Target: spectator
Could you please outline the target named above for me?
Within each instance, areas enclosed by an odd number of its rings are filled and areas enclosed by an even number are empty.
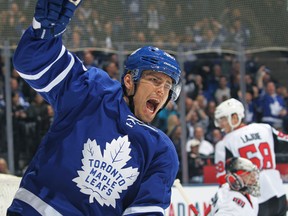
[[[227,78],[225,76],[221,76],[219,80],[218,86],[216,90],[214,95],[217,103],[219,104],[220,103],[230,98],[231,97],[230,90],[230,89],[227,84],[228,84]]]
[[[204,132],[203,128],[199,126],[196,126],[194,132],[194,139],[196,139],[200,141],[199,152],[201,154],[205,156],[210,157],[214,155],[214,148],[213,144],[209,142],[209,141],[205,139]]]
[[[277,94],[281,96],[284,99],[286,110],[288,109],[288,94],[287,87],[282,85],[281,84],[278,88],[277,86]],[[288,133],[288,115],[287,113],[285,117],[284,115],[283,122],[283,131],[284,133]]]
[[[201,111],[206,109],[207,105],[207,100],[204,95],[199,94],[198,96],[197,94],[196,101],[197,103],[199,108]],[[202,114],[206,116],[206,113]],[[203,118],[205,118],[204,116]]]
[[[261,65],[258,70],[256,74],[256,84],[259,90],[262,91],[263,91],[263,90],[269,81],[273,81],[272,76],[271,78],[271,73],[270,69],[265,66],[266,65]]]
[[[13,131],[14,151],[14,162],[16,173],[17,174],[19,174],[20,170],[24,167],[21,167],[22,162],[23,158],[22,157],[27,149],[26,141],[28,140],[22,138],[27,136],[26,135],[25,125],[26,123],[27,114],[24,108],[20,103],[19,96],[18,92],[13,92],[12,95],[12,106],[13,126]]]
[[[167,120],[167,133],[165,133],[169,136],[171,136],[172,133],[173,135],[174,130],[176,127],[176,126],[180,125],[180,121],[179,117],[175,114],[171,114],[171,116],[170,114]]]
[[[195,99],[199,93],[199,85],[196,84],[195,77],[191,74],[189,74],[186,80],[185,86],[184,87],[184,91],[185,91],[187,96],[192,99],[195,100]],[[196,75],[200,77],[198,78],[202,80],[201,76],[200,75]]]
[[[285,103],[285,107],[287,107],[288,109],[288,92],[287,87],[283,85],[279,85],[276,90],[277,94],[283,98]]]
[[[158,113],[153,123],[156,127],[160,129],[164,132],[167,133],[168,131],[168,120],[170,115],[176,115],[175,118],[178,116],[179,116],[179,114],[177,110],[177,106],[175,102],[171,101],[169,101],[165,107]]]
[[[252,74],[246,74],[245,76],[246,90],[251,92],[253,96],[253,99],[258,97],[259,95],[259,90],[257,86],[254,82],[254,78]]]
[[[10,171],[9,171],[7,163],[5,159],[0,157],[0,173],[5,174],[10,174]]]
[[[194,77],[196,88],[197,88],[198,94],[203,94],[204,92],[204,84],[203,79],[201,75],[195,75],[195,79]]]
[[[126,29],[126,26],[124,25],[124,21],[122,16],[118,15],[117,14],[114,19],[112,23],[113,23],[112,27],[113,31],[113,37],[118,39],[116,40],[118,41],[123,41],[123,36]]]
[[[173,128],[167,132],[169,137],[173,143],[176,149],[177,154],[179,159],[180,164],[179,165],[179,169],[176,178],[181,179],[182,179],[182,172],[181,165],[182,157],[181,150],[182,146],[181,143],[182,128],[180,124],[174,124]],[[176,116],[170,116],[173,118]]]
[[[12,79],[16,79],[18,84],[14,83],[11,84],[16,86],[14,87],[13,85],[12,92],[13,90],[13,89],[20,92],[20,95],[22,95],[23,99],[20,100],[28,101],[26,102],[30,103],[30,101],[32,101],[35,95],[35,90],[28,85],[20,76],[18,72],[17,72],[15,68],[13,68],[11,75],[11,83],[12,81],[13,83]],[[21,103],[26,103],[22,101],[21,101]],[[28,106],[30,105],[28,104],[24,106]]]
[[[208,160],[208,157],[210,162],[211,160],[211,158],[214,154],[214,148],[213,144],[209,142],[209,141],[205,139],[204,134],[203,128],[199,126],[196,126],[194,130],[194,135],[193,139],[197,139],[200,143],[199,149],[199,153],[204,156],[207,157]],[[189,152],[190,152],[190,148],[189,143],[191,139],[189,139],[186,144],[186,151]]]
[[[213,30],[214,31],[217,38],[217,43],[218,41],[219,45],[222,45],[223,42],[225,42],[229,34],[229,33],[225,26],[215,19],[212,18],[211,21],[211,23]]]
[[[221,43],[218,39],[213,30],[209,28],[210,29],[205,29],[204,32],[202,44],[203,44],[203,48],[210,49],[220,49],[221,47]]]
[[[287,115],[287,111],[285,105],[284,99],[279,95],[277,94],[276,90],[275,83],[271,81],[269,81],[266,86],[266,90],[264,95],[263,96],[259,98],[259,107],[262,112],[262,117],[261,122],[266,123],[279,130],[282,130],[283,120],[283,118]]]
[[[236,19],[233,24],[233,26],[230,30],[230,32],[233,42],[237,42],[235,43],[240,44],[243,46],[247,46],[249,44],[251,35],[250,34],[250,29],[244,25],[241,19]]]
[[[70,47],[72,48],[70,49],[76,49],[80,47],[84,47],[85,45],[85,44],[81,38],[83,35],[83,34],[79,27],[77,26],[76,26],[72,28],[72,27],[71,25],[72,31],[71,30],[72,34],[72,39],[67,41],[66,40],[66,44]],[[79,58],[83,58],[80,54],[79,57]],[[65,42],[65,37],[63,39]]]
[[[113,32],[113,26],[111,21],[107,21],[104,25],[105,44],[105,48],[108,49],[112,49],[113,47],[113,45],[112,40],[114,43]]]
[[[245,115],[244,122],[248,124],[255,122],[258,122],[259,118],[259,115],[257,111],[257,106],[253,98],[253,94],[254,95],[252,91],[247,91],[245,95]]]
[[[83,58],[83,62],[84,66],[88,69],[92,67],[96,67],[98,64],[98,62],[93,53],[92,50],[86,49],[84,52]]]
[[[47,118],[46,121],[48,122],[47,126],[49,123],[50,127],[52,123],[53,123],[54,117],[54,111],[51,105],[47,105]]]
[[[203,183],[203,168],[207,163],[207,157],[204,156],[199,153],[200,141],[197,139],[190,139],[187,144],[190,150],[189,149],[188,156],[188,163],[189,171],[188,169],[189,182],[192,183]]]
[[[168,32],[167,37],[167,41],[170,45],[171,47],[176,48],[178,46],[179,46],[180,41],[181,43],[180,39],[181,41],[179,34],[178,36],[176,32],[171,30],[171,31]]]
[[[11,91],[16,94],[17,94],[17,98],[18,100],[17,104],[18,104],[24,108],[25,109],[27,109],[29,106],[30,105],[28,101],[26,101],[26,99],[22,90],[19,86],[19,83],[17,79],[12,77],[10,81],[11,87]]]
[[[245,69],[247,74],[255,76],[259,67],[259,59],[255,56],[250,53],[248,53],[246,54]]]
[[[20,37],[26,27],[26,23],[27,21],[25,16],[21,10],[20,10],[19,6],[16,2],[12,2],[10,6],[10,9],[7,14],[8,18],[7,16],[8,26],[6,27],[10,29],[11,30],[6,32],[11,34],[7,36],[11,38],[16,37]]]
[[[208,102],[206,107],[205,110],[206,114],[208,117],[209,121],[208,125],[207,130],[210,131],[215,128],[214,121],[214,114],[216,107],[216,102],[213,100],[212,100]]]
[[[154,3],[150,3],[147,13],[147,25],[148,29],[153,30],[158,30],[159,28],[159,16],[158,11],[155,4]]]
[[[130,21],[129,26],[136,27],[142,21],[142,17],[141,13],[142,9],[142,4],[140,0],[129,0],[127,5],[123,6],[126,8],[128,8],[128,17],[132,17],[132,19],[127,19]]]
[[[147,43],[147,41],[145,33],[143,31],[140,31],[136,33],[135,31],[136,37],[135,38],[137,42],[143,43]]]
[[[207,141],[208,141],[214,146],[214,150],[215,148],[216,143],[220,141],[223,137],[223,134],[219,128],[215,128],[210,131],[209,132],[206,136]]]
[[[223,75],[222,72],[222,66],[219,64],[214,64],[213,67],[213,77],[212,75],[207,86],[207,92],[208,96],[207,99],[209,100],[214,99],[214,95],[216,90],[218,86],[219,81],[222,75]]]
[[[200,46],[203,40],[202,31],[202,26],[203,21],[199,20],[195,22],[193,26],[192,34],[194,35],[194,41],[196,42],[197,46],[197,47],[201,47]]]
[[[230,74],[226,74],[227,80],[228,80],[230,84],[230,88],[232,89],[231,96],[232,97],[236,95],[237,97],[237,92],[240,88],[240,78],[241,70],[240,72],[241,65],[239,60],[235,58],[232,58]]]
[[[46,120],[48,115],[47,103],[46,103],[41,95],[37,93],[34,98],[30,106],[27,110],[27,121],[28,121],[25,126],[26,126],[27,144],[27,149],[29,149],[29,151],[27,151],[27,162],[31,160],[40,142],[44,135],[48,130],[51,124],[47,124]]]
[[[103,70],[106,71],[111,78],[116,80],[120,80],[119,75],[119,69],[116,63],[112,61],[107,61],[109,62],[105,62],[102,67]]]
[[[193,101],[193,104],[186,115],[185,120],[186,118],[186,123],[188,131],[188,136],[189,138],[193,138],[194,137],[195,129],[197,126],[201,127],[205,132],[207,128],[209,123],[209,119],[204,110],[200,108],[197,101]]]

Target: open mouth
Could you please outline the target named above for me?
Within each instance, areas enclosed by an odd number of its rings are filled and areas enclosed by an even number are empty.
[[[156,99],[150,99],[146,102],[146,106],[150,113],[152,113],[152,114],[156,112],[154,111],[156,111],[159,104],[159,101]]]

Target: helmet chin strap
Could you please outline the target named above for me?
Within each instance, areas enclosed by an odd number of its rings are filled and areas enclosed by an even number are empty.
[[[238,127],[241,123],[241,120],[238,116],[238,122],[237,123],[233,125],[232,122],[232,117],[231,119],[232,115],[228,117],[228,122],[231,128],[231,131],[235,131],[233,130]]]
[[[135,115],[134,111],[135,112],[134,106],[135,107],[134,103],[134,99],[133,99],[135,95],[137,87],[136,83],[134,83],[134,89],[135,89],[133,94],[132,95],[128,95],[126,91],[126,88],[123,84],[122,87],[124,95],[128,98],[128,106],[131,112]]]
[[[128,104],[129,108],[134,115],[135,115],[134,111],[135,111],[134,107],[135,107],[134,103],[134,99],[133,98],[135,94],[132,95],[128,96],[127,95],[128,100]]]

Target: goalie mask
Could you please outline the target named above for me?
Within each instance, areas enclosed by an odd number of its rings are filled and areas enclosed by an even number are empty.
[[[217,106],[214,115],[214,123],[216,127],[220,127],[219,121],[220,123],[221,118],[226,117],[229,125],[230,125],[231,129],[233,130],[238,127],[241,123],[243,118],[245,117],[244,114],[244,107],[241,102],[233,98],[232,98],[223,102]],[[237,114],[238,116],[238,121],[237,123],[233,125],[232,122],[232,116],[233,114]]]
[[[140,48],[133,52],[127,59],[125,63],[125,70],[122,76],[122,83],[123,87],[124,85],[123,77],[128,73],[132,73],[133,80],[136,84],[142,76],[143,71],[150,70],[168,75],[172,79],[173,83],[171,88],[167,102],[171,99],[174,101],[177,100],[181,90],[181,81],[180,83],[181,70],[179,65],[174,57],[160,49],[156,47],[150,46],[147,46]]]
[[[239,191],[243,193],[247,193],[252,195],[256,197],[260,196],[259,172],[259,169],[249,160],[245,158],[238,157],[234,157],[229,159],[226,161],[226,180],[232,190]]]

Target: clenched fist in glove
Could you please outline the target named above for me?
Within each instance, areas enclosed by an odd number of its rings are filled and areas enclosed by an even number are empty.
[[[38,0],[37,3],[33,20],[33,27],[36,38],[47,39],[59,36],[66,30],[66,27],[74,13],[74,12],[81,2],[83,0]]]

